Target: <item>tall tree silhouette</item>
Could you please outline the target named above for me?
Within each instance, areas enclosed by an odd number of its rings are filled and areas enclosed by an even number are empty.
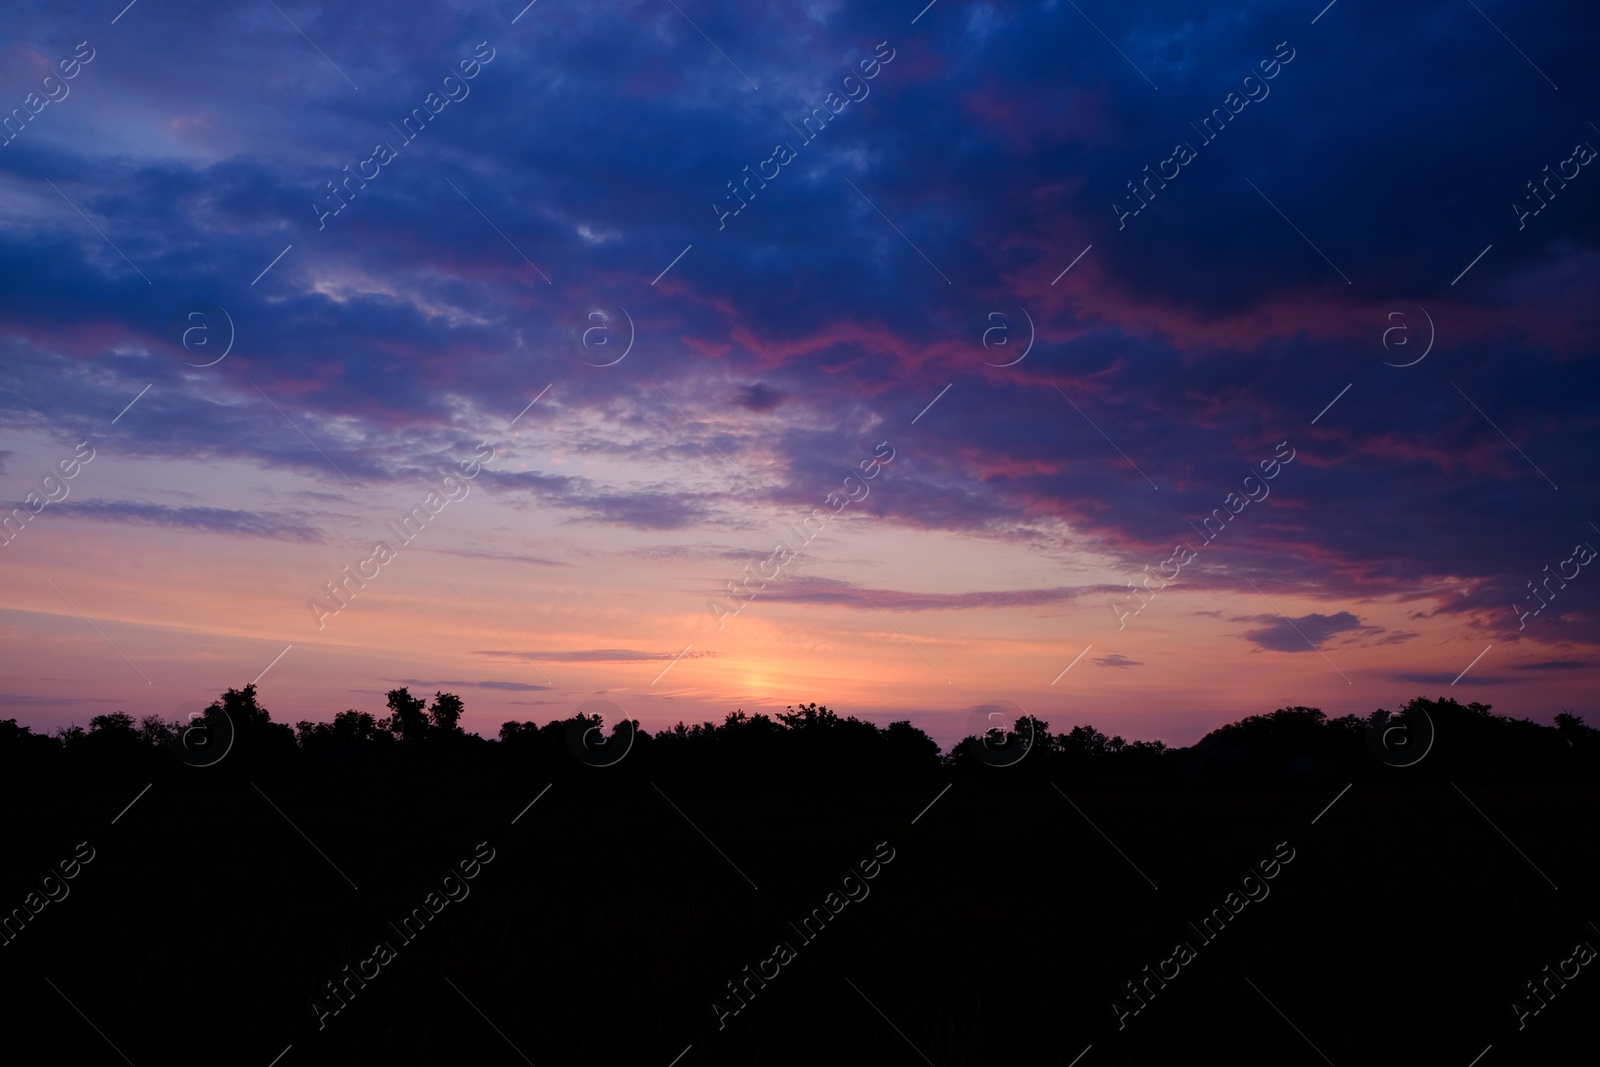
[[[255,683],[250,683],[240,689],[229,688],[202,712],[212,738],[231,736],[220,725],[224,714],[230,724],[233,740],[226,758],[227,774],[242,773],[251,767],[283,761],[295,746],[294,731],[287,725],[273,722],[267,709],[258,703]]]
[[[205,714],[210,715],[225,712],[231,720],[235,730],[239,735],[256,737],[293,735],[286,725],[273,723],[268,711],[258,703],[255,683],[249,683],[241,689],[228,688],[220,698],[207,707]]]
[[[443,735],[459,735],[463,733],[459,723],[464,707],[462,699],[454,694],[447,694],[437,691],[429,713],[433,730]]]
[[[415,742],[424,740],[433,726],[425,712],[426,700],[411,695],[405,686],[389,691],[386,695],[387,705],[391,713],[382,723],[383,727],[396,736],[398,740]]]

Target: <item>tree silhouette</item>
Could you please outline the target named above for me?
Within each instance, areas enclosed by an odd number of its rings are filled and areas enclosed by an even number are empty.
[[[433,731],[446,736],[463,734],[462,728],[458,724],[464,708],[462,699],[458,695],[436,692],[430,713]]]
[[[1096,777],[1179,777],[1240,780],[1339,774],[1389,776],[1397,764],[1374,760],[1369,740],[1371,729],[1390,730],[1404,720],[1415,729],[1425,715],[1436,727],[1426,747],[1418,744],[1413,781],[1464,771],[1504,780],[1536,775],[1583,774],[1600,760],[1600,731],[1566,710],[1549,726],[1496,714],[1487,704],[1415,697],[1399,708],[1330,719],[1318,708],[1295,706],[1241,718],[1210,731],[1194,747],[1170,749],[1160,741],[1127,741],[1084,724],[1054,735],[1044,720],[1023,713],[1011,727],[964,738],[945,755],[930,737],[905,719],[881,727],[814,702],[790,706],[773,716],[736,709],[719,722],[683,723],[651,735],[630,719],[630,741],[617,749],[630,768],[653,767],[716,788],[767,788],[832,774],[841,784],[925,775],[943,768],[988,776],[993,768],[1023,765],[1010,778],[1018,782],[1063,773]],[[293,766],[296,752],[320,752],[343,760],[358,748],[402,742],[424,754],[445,741],[462,758],[491,745],[508,759],[558,765],[606,753],[592,735],[604,725],[599,714],[580,714],[543,723],[509,721],[501,725],[497,744],[463,732],[464,701],[459,695],[436,690],[431,705],[402,686],[386,693],[387,717],[348,709],[327,722],[274,723],[252,684],[223,692],[204,712],[208,720],[227,715],[242,746],[229,760],[229,768]],[[117,711],[91,717],[87,730],[74,724],[39,735],[11,720],[0,720],[0,761],[13,773],[44,766],[59,753],[103,765],[159,750],[192,724]],[[453,742],[478,741],[459,750]]]
[[[47,735],[34,734],[31,728],[26,726],[19,726],[16,719],[0,720],[0,751],[12,751],[28,749],[37,751],[47,747],[52,747],[52,739]]]
[[[1091,725],[1074,726],[1069,732],[1059,735],[1058,740],[1058,748],[1071,756],[1084,759],[1097,759],[1102,758],[1120,749],[1123,740],[1120,736],[1110,739]]]
[[[124,712],[119,711],[91,717],[89,721],[89,729],[92,734],[104,731],[110,734],[119,734],[123,735],[136,734],[135,724],[132,716]]]
[[[793,706],[788,706],[787,712],[778,713],[777,718],[792,730],[820,730],[836,727],[843,721],[832,710],[814,703],[800,705],[798,710]],[[755,718],[762,719],[767,718],[759,713]],[[737,713],[742,720],[743,714],[742,710]]]
[[[1587,725],[1581,716],[1564,711],[1555,716],[1555,726],[1559,734],[1569,747],[1582,752],[1593,752],[1600,748],[1600,730]]]
[[[119,711],[90,717],[87,744],[99,750],[126,750],[143,745],[144,741],[131,715]]]
[[[302,748],[315,748],[333,746],[344,747],[363,744],[393,742],[393,737],[372,714],[349,709],[336,715],[331,724],[302,721],[296,724],[297,740]]]
[[[391,714],[380,724],[400,741],[419,742],[425,739],[432,725],[424,711],[426,703],[424,699],[411,696],[407,687],[402,687],[389,691],[385,697]]]
[[[891,761],[898,765],[911,767],[919,764],[931,767],[937,765],[940,752],[938,744],[924,732],[911,724],[910,720],[899,720],[890,723],[883,731],[884,744]]]
[[[175,719],[171,722],[164,720],[160,715],[152,714],[140,718],[139,733],[144,742],[154,747],[160,747],[169,744],[178,731],[185,725],[181,719]]]
[[[236,753],[227,760],[230,771],[238,771],[256,761],[274,761],[283,759],[295,746],[294,732],[288,725],[273,722],[267,709],[258,704],[255,683],[249,683],[241,689],[229,688],[203,712],[215,736],[228,736],[218,729],[218,720],[225,714],[232,727]]]
[[[62,748],[70,750],[81,748],[87,736],[87,732],[75,723],[65,727],[59,727],[50,735]]]
[[[1030,715],[1025,714],[1016,719],[1011,728],[991,727],[981,735],[969,735],[954,746],[945,761],[950,767],[965,768],[981,765],[1012,767],[1031,757],[1030,768],[1039,768],[1043,755],[1054,751],[1056,746],[1048,731],[1049,724]]]
[[[521,746],[534,743],[538,740],[540,732],[538,724],[531,722],[507,721],[501,725],[498,734],[499,742],[514,746]]]
[[[228,688],[220,698],[207,707],[204,713],[210,715],[225,712],[231,720],[235,730],[240,735],[268,736],[276,731],[289,731],[287,726],[273,723],[268,711],[258,703],[255,684],[251,683],[240,689]]]
[[[28,726],[20,726],[15,719],[0,720],[0,783],[14,789],[23,788],[36,782],[41,784],[58,776],[64,760],[59,739],[45,734],[36,734]]]

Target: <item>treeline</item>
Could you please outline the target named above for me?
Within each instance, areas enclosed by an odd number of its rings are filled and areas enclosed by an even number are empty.
[[[183,761],[202,765],[241,753],[236,761],[259,767],[309,760],[315,763],[384,755],[449,755],[469,764],[478,758],[549,764],[670,768],[685,775],[763,781],[787,771],[848,778],[875,773],[913,773],[1011,767],[1019,778],[1046,776],[1206,779],[1366,776],[1396,767],[1509,774],[1587,772],[1600,768],[1600,731],[1565,711],[1550,726],[1496,714],[1489,705],[1417,697],[1398,710],[1329,719],[1320,709],[1296,706],[1247,717],[1215,729],[1190,748],[1106,735],[1089,724],[1052,734],[1049,722],[1024,714],[1007,729],[964,738],[947,753],[907,719],[880,726],[811,702],[771,715],[735,710],[719,724],[708,721],[649,733],[634,719],[606,725],[599,714],[581,714],[544,723],[507,721],[493,740],[462,730],[463,699],[437,691],[430,702],[401,687],[386,693],[387,716],[346,709],[329,722],[299,721],[293,728],[273,721],[251,685],[226,692],[191,721],[113,712],[41,735],[11,719],[0,721],[0,760],[12,768],[31,759],[116,757],[167,749],[187,754]]]

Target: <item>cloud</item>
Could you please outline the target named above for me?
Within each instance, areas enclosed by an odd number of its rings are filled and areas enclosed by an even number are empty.
[[[512,652],[497,650],[472,651],[471,655],[493,660],[520,660],[524,659],[554,662],[639,662],[677,659],[681,654],[669,651],[650,652],[622,649],[599,649],[593,650]],[[682,658],[690,659],[716,656],[715,651],[692,651],[682,654]]]
[[[1258,649],[1283,652],[1314,652],[1313,643],[1319,646],[1334,634],[1365,629],[1358,618],[1349,612],[1339,612],[1332,615],[1313,613],[1294,619],[1275,616],[1257,616],[1273,620],[1262,628],[1245,632],[1244,637],[1254,643]]]
[[[550,690],[552,686],[493,680],[475,681],[453,680],[425,680],[410,678],[397,678],[384,681],[397,682],[409,686],[415,685],[425,688],[451,687],[464,688],[479,688],[520,692]]]
[[[754,412],[764,412],[773,410],[783,403],[788,394],[763,382],[758,382],[740,388],[736,402],[742,407]]]
[[[759,592],[755,599],[788,603],[842,605],[871,610],[914,612],[1024,606],[1039,606],[1069,602],[1085,594],[1119,589],[1114,586],[1070,586],[1014,590],[978,591],[956,594],[933,594],[880,588],[857,591],[857,587],[845,581],[816,577],[785,577],[780,575]]]
[[[1593,669],[1597,664],[1591,661],[1575,660],[1551,660],[1514,665],[1513,669],[1527,671],[1576,670],[1582,670]]]
[[[321,543],[325,538],[322,531],[307,525],[302,519],[250,511],[207,507],[171,507],[157,504],[90,500],[78,502],[66,501],[57,506],[62,513],[98,521],[200,530],[218,533],[301,542]]]
[[[697,545],[644,545],[616,553],[617,556],[643,561],[653,565],[665,562],[722,562],[729,561],[748,562],[751,556],[751,550],[744,547],[736,548],[707,544]]]
[[[680,529],[697,525],[705,521],[712,512],[693,495],[668,488],[621,490],[603,486],[588,478],[530,472],[516,472],[485,470],[480,476],[482,484],[504,495],[525,494],[543,508],[560,508],[575,511],[580,519],[648,531]]]
[[[1436,685],[1448,688],[1455,683],[1460,674],[1447,672],[1407,672],[1391,674],[1387,676],[1391,681],[1429,685]],[[1493,686],[1513,684],[1515,679],[1497,676],[1472,674],[1460,683],[1464,685],[1479,686]]]
[[[0,705],[16,707],[40,707],[71,706],[88,703],[109,703],[120,702],[107,698],[76,697],[70,698],[36,696],[21,694],[0,694]]]
[[[1144,665],[1142,661],[1136,661],[1118,654],[1111,654],[1106,656],[1093,658],[1093,662],[1103,667],[1120,668],[1125,668]]]
[[[553,567],[573,567],[571,563],[531,556],[474,550],[441,548],[424,550],[467,558]]]

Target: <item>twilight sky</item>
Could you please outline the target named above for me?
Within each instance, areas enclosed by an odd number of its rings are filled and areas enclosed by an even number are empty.
[[[1297,703],[1344,715],[1446,694],[1545,722],[1563,708],[1596,716],[1600,589],[1595,471],[1600,195],[1596,14],[1579,2],[1281,3],[737,3],[696,0],[212,4],[115,0],[8,5],[0,44],[0,417],[0,714],[44,730],[110,711],[179,714],[253,679],[278,722],[377,711],[394,685],[462,694],[466,727],[491,737],[505,719],[550,720],[602,696],[651,728],[812,700],[880,722],[908,716],[945,745],[969,731],[971,708],[1004,699],[1046,720],[1186,745],[1222,721]]]

